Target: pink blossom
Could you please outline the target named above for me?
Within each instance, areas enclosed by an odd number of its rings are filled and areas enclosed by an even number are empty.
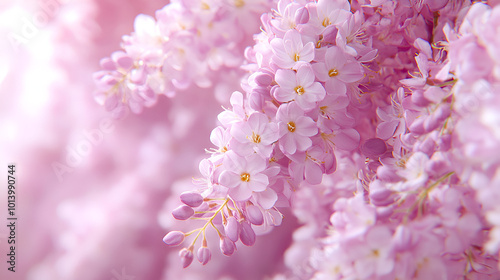
[[[244,158],[239,156],[230,150],[224,160],[223,165],[225,166],[226,170],[221,173],[219,179],[220,184],[228,188],[229,188],[229,195],[234,199],[238,201],[248,200],[251,197],[253,192],[261,192],[265,190],[269,182],[267,176],[262,173],[266,168],[266,163],[264,159],[258,155],[251,155]]]
[[[328,48],[325,54],[324,62],[319,62],[312,65],[317,78],[321,81],[325,83],[325,89],[330,94],[345,94],[347,90],[347,84],[359,81],[363,78],[363,71],[360,65],[355,61],[348,61],[348,56],[339,48],[335,46]]]
[[[304,151],[312,145],[312,140],[309,138],[316,135],[318,130],[315,122],[310,118],[304,115],[304,113],[300,107],[294,102],[281,105],[277,113],[277,118],[279,130],[279,148],[286,154],[293,154],[297,151]]]
[[[249,155],[255,152],[263,157],[269,157],[273,148],[271,144],[278,140],[278,126],[274,123],[269,121],[267,116],[258,112],[254,112],[249,116],[247,121],[233,124],[231,128],[231,134],[237,142],[233,142],[234,151],[243,156]]]
[[[303,111],[310,111],[316,106],[316,102],[323,100],[325,96],[325,90],[321,84],[315,81],[315,77],[313,71],[310,66],[303,65],[297,71],[280,69],[277,71],[275,79],[279,86],[274,92],[274,97],[280,102],[288,102],[294,100]]]
[[[304,46],[304,43],[299,32],[293,29],[286,32],[283,39],[279,38],[274,38],[270,43],[272,50],[274,54],[272,61],[277,65],[282,68],[291,68],[295,69],[302,64],[311,62],[314,58],[314,42],[307,42]]]

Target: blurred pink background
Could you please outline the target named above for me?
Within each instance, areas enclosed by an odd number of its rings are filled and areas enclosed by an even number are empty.
[[[298,223],[289,214],[283,225],[267,236],[258,239],[255,246],[248,248],[240,245],[236,254],[229,259],[215,250],[211,262],[203,268],[198,262],[184,271],[176,254],[180,248],[167,248],[162,241],[164,234],[175,227],[180,229],[184,226],[176,223],[169,212],[180,203],[177,194],[192,187],[191,178],[199,175],[198,162],[205,155],[204,148],[210,147],[209,134],[216,124],[216,116],[222,109],[213,92],[194,87],[172,99],[160,98],[158,104],[139,115],[128,115],[122,120],[111,120],[107,112],[94,101],[92,73],[99,70],[99,59],[119,49],[121,36],[132,32],[134,17],[140,13],[152,15],[168,2],[163,1],[59,0],[35,1],[23,0],[0,4],[0,31],[3,36],[0,45],[0,168],[6,177],[8,163],[16,163],[16,272],[7,271],[8,234],[7,221],[7,183],[2,181],[0,193],[0,279],[54,280],[127,279],[265,279],[283,270],[283,253],[291,242],[291,234]],[[233,89],[227,90],[227,96],[240,87],[236,80]]]

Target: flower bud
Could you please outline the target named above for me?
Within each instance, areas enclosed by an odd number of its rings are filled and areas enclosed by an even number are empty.
[[[235,242],[237,242],[239,237],[240,229],[240,225],[239,223],[234,216],[231,216],[227,218],[227,222],[224,226],[225,235],[232,241]]]
[[[411,99],[411,100],[415,105],[423,107],[428,106],[430,103],[430,101],[426,99],[422,90],[415,90],[412,92]]]
[[[296,10],[294,19],[296,24],[304,24],[308,22],[309,20],[309,12],[307,8],[306,7],[302,7]]]
[[[247,246],[251,246],[255,244],[256,239],[256,235],[249,222],[245,221],[244,220],[241,224],[240,239],[243,244]]]
[[[183,232],[179,231],[172,231],[170,232],[164,236],[163,241],[165,243],[169,246],[175,246],[180,244],[184,241],[185,235]]]
[[[425,117],[422,117],[418,118],[411,124],[409,128],[410,132],[416,134],[416,135],[420,135],[426,132],[423,124],[425,120]]]
[[[379,138],[373,138],[366,140],[364,144],[362,145],[361,150],[364,155],[371,158],[375,158],[384,154],[387,150],[386,144],[384,143],[386,142]]]
[[[246,209],[247,218],[252,224],[257,225],[262,225],[263,223],[263,215],[259,208],[257,206],[253,205],[249,205]]]
[[[203,246],[198,249],[197,254],[198,261],[203,265],[207,264],[210,261],[211,257],[211,252],[209,248],[204,246]]]
[[[173,215],[175,219],[181,220],[185,220],[190,218],[190,217],[194,215],[194,210],[190,207],[186,205],[181,205],[172,211],[172,215]]]
[[[260,86],[266,87],[272,84],[274,77],[269,74],[270,73],[265,73],[259,72],[259,73],[255,75],[255,83]]]
[[[100,60],[100,66],[105,70],[112,71],[116,70],[116,65],[112,60],[112,59],[107,57]]]
[[[203,202],[203,198],[201,194],[197,192],[183,192],[180,196],[180,200],[185,204],[191,207],[196,207],[200,206]]]
[[[133,65],[133,59],[124,52],[122,51],[119,51],[112,53],[111,57],[113,61],[115,61],[118,66],[126,70],[129,70]]]
[[[400,176],[396,174],[396,170],[387,166],[381,166],[377,168],[377,175],[380,180],[384,182],[388,182],[393,183],[397,182],[401,180],[401,178]]]
[[[235,243],[228,238],[226,237],[222,237],[220,240],[220,249],[223,254],[227,256],[230,256],[234,253],[235,249]]]
[[[417,143],[419,144],[414,147],[414,152],[422,152],[426,154],[430,157],[434,153],[436,145],[435,146],[435,141],[431,138],[427,138],[423,142]]]
[[[192,247],[188,248],[184,248],[179,251],[179,256],[181,259],[181,260],[183,267],[184,268],[188,267],[192,262],[194,257],[193,250],[192,252]]]

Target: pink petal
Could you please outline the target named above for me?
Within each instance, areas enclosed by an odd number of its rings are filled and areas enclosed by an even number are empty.
[[[301,61],[310,62],[314,59],[315,55],[315,46],[313,42],[308,42],[303,48],[299,55]]]
[[[267,188],[267,189],[261,192],[255,193],[253,194],[257,201],[260,206],[265,209],[269,209],[273,207],[278,198],[278,197],[276,193],[273,189],[269,188]]]
[[[307,160],[305,164],[305,175],[304,173],[307,182],[314,185],[319,184],[322,182],[322,177],[323,173],[320,167],[315,163],[309,160]]]
[[[340,69],[345,64],[347,60],[344,53],[339,47],[335,46],[329,48],[326,53],[325,56],[325,63],[327,67],[327,69]]]
[[[280,69],[276,71],[275,77],[276,83],[282,88],[290,89],[294,89],[297,85],[296,77],[296,73],[295,72],[291,70],[286,70]]]
[[[252,190],[250,191],[260,192],[265,190],[269,184],[269,182],[268,178],[265,174],[259,173],[255,174],[251,174],[250,179],[251,180],[247,183],[248,185],[248,189]]]
[[[223,186],[232,189],[236,188],[242,183],[240,175],[226,170],[222,172],[219,177],[219,183]]]
[[[274,92],[274,97],[277,101],[282,102],[287,102],[292,100],[295,98],[295,94],[292,91],[284,89],[279,87]]]
[[[356,130],[351,128],[352,129],[344,129],[335,135],[334,142],[336,146],[340,149],[347,151],[351,151],[355,149],[359,146],[360,139],[360,135],[359,134]]]
[[[324,82],[326,81],[330,78],[328,74],[328,70],[323,62],[319,62],[311,65],[311,66],[313,69],[317,79],[320,81]]]
[[[309,66],[301,66],[297,71],[296,77],[297,81],[297,84],[303,86],[304,88],[308,88],[314,81],[315,77],[313,69]]]
[[[344,95],[346,94],[347,90],[345,83],[335,78],[329,78],[325,83],[325,88],[326,90],[329,94]]]
[[[315,135],[318,133],[318,129],[316,123],[311,118],[307,117],[303,116],[305,117],[300,117],[295,121],[296,129],[295,133],[300,134],[298,135],[306,136],[310,137]]]
[[[344,82],[349,83],[356,82],[362,79],[364,75],[363,76],[363,71],[361,67],[358,63],[350,63],[346,65],[339,71],[338,79]]]
[[[247,200],[251,197],[252,193],[252,191],[246,186],[247,185],[242,183],[238,186],[240,187],[232,188],[229,190],[229,194],[234,200],[239,201],[243,201]]]
[[[294,137],[290,134],[288,133],[282,137],[279,141],[279,146],[283,153],[288,154],[293,154],[296,152],[297,148]]]
[[[380,139],[386,140],[392,137],[394,134],[399,124],[399,120],[392,120],[394,121],[383,122],[378,125],[376,129],[377,137],[382,138]]]

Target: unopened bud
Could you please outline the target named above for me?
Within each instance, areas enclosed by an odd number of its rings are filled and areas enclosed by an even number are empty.
[[[236,218],[233,216],[231,216],[227,218],[227,222],[224,226],[225,235],[232,241],[235,242],[237,242],[239,237],[240,229],[240,225]]]
[[[295,20],[296,24],[304,24],[308,22],[309,20],[309,12],[307,8],[306,7],[302,7],[298,9],[297,9],[295,13]]]
[[[201,194],[197,192],[183,192],[180,196],[180,200],[185,204],[191,207],[196,207],[200,206],[203,202],[203,198]]]
[[[204,246],[203,246],[199,248],[197,252],[197,257],[200,263],[203,265],[207,264],[210,261],[211,257],[211,252],[209,248]]]
[[[220,240],[220,249],[223,254],[227,256],[231,256],[234,252],[235,248],[235,243],[228,238],[226,237],[222,237]]]
[[[165,243],[169,246],[175,246],[180,244],[184,241],[185,235],[183,232],[179,231],[172,231],[170,232],[164,236],[163,241]]]
[[[118,52],[114,52],[111,56],[112,60],[115,61],[118,66],[126,70],[129,70],[133,65],[133,59],[124,52],[122,51],[116,51]]]
[[[247,246],[251,246],[255,244],[256,239],[256,235],[249,222],[245,221],[244,220],[241,224],[241,226],[240,239],[243,244]]]
[[[175,219],[181,220],[185,220],[190,218],[190,217],[194,215],[194,210],[190,207],[186,205],[181,205],[172,211],[172,215],[173,215]]]
[[[269,73],[265,73],[259,72],[259,73],[255,75],[255,82],[260,86],[266,87],[272,84],[273,80],[273,75],[272,77]]]
[[[247,218],[252,224],[257,225],[262,225],[263,223],[263,215],[259,208],[257,206],[253,205],[249,205],[246,209]]]
[[[181,259],[181,260],[183,267],[184,268],[188,267],[192,262],[194,257],[193,252],[191,247],[189,248],[184,248],[179,251],[179,256]]]

